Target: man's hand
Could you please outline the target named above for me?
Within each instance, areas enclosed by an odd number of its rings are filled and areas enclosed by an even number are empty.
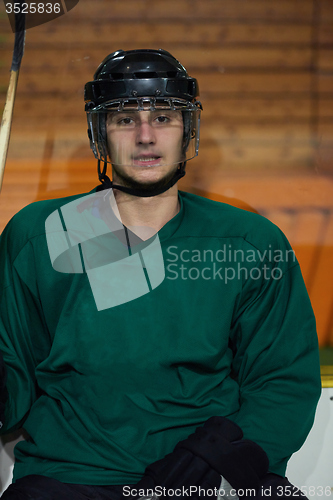
[[[244,440],[242,430],[233,422],[223,417],[212,417],[185,440],[178,443],[173,452],[167,455],[162,459],[148,466],[141,481],[134,488],[138,491],[155,490],[158,485],[159,498],[170,498],[174,500],[191,497],[192,500],[206,497],[212,499],[217,497],[222,475],[228,481],[235,490],[246,488],[258,489],[262,478],[268,471],[268,459],[261,447],[249,440]]]

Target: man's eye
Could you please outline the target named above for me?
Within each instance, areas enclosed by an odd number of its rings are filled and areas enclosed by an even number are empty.
[[[170,118],[169,117],[164,115],[157,116],[155,120],[159,123],[164,124],[162,123],[166,123],[170,121]]]
[[[120,125],[129,125],[133,123],[133,118],[129,117],[126,117],[121,119],[118,121],[119,126]]]

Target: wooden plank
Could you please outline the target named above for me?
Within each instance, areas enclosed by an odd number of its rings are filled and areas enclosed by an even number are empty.
[[[311,63],[311,48],[273,48],[269,47],[261,48],[253,47],[249,48],[239,47],[226,48],[214,47],[208,49],[198,48],[194,50],[190,48],[184,48],[176,45],[173,50],[174,56],[181,61],[186,68],[192,68],[192,71],[226,71],[230,68],[241,68],[268,69],[275,68],[280,70],[284,68],[301,69],[305,70],[309,68]],[[54,71],[64,66],[64,61],[70,63],[72,59],[76,62],[92,61],[95,69],[106,54],[101,59],[101,49],[79,48],[69,54],[68,49],[38,49],[27,50],[25,54],[24,65],[26,71]],[[2,57],[2,64],[8,69],[11,64],[12,54],[7,50]],[[322,59],[327,51],[321,51]]]
[[[30,97],[26,94],[18,95],[15,103],[14,116],[14,120],[29,119],[32,127],[38,129],[41,125],[41,120],[43,120],[42,126],[45,127],[45,122],[50,123],[54,125],[59,123],[63,120],[74,120],[79,123],[81,119],[82,124],[86,125],[86,115],[84,109],[84,104],[83,95],[75,96],[71,95],[47,96],[36,96]]]
[[[98,184],[97,168],[95,163],[92,161],[88,172],[84,172],[81,167],[81,171],[72,169],[70,173],[68,170],[68,164],[66,164],[67,168],[65,172],[58,169],[52,166],[48,174],[48,178],[41,183],[40,178],[41,172],[36,173],[31,170],[22,171],[16,170],[15,175],[7,175],[6,186],[7,186],[6,190],[11,197],[11,201],[17,203],[19,196],[19,191],[17,187],[19,185],[23,186],[36,197],[37,195],[36,191],[41,188],[44,193],[56,189],[67,188],[69,184],[72,184],[75,176],[79,178],[81,184],[91,182],[91,178],[94,184],[92,185],[91,189]]]
[[[245,176],[241,176],[229,174],[221,177],[220,182],[214,181],[206,177],[205,173],[199,181],[199,186],[201,181],[205,184],[203,189],[216,193],[224,194],[225,188],[233,191],[232,196],[243,200],[260,211],[276,209],[281,210],[302,210],[306,207],[323,210],[330,209],[332,212],[333,206],[333,179],[329,177],[316,173],[298,175],[291,171],[286,175],[269,175],[260,175],[250,172]]]
[[[330,99],[328,99],[322,98],[318,100],[318,114],[321,119],[329,118],[333,117],[333,92],[332,95]]]
[[[59,125],[59,128],[54,130],[45,128],[34,129],[24,131],[13,124],[8,156],[9,160],[21,159],[25,160],[34,159],[41,162],[44,158],[59,159],[66,161],[73,158],[85,158],[94,159],[93,154],[89,146],[89,142],[86,130],[87,126],[83,126],[79,129],[74,129],[70,126],[65,130],[65,123]]]
[[[111,43],[118,47],[124,45],[148,44],[162,46],[167,45],[184,44],[187,48],[190,44],[198,47],[213,44],[225,45],[244,44],[253,46],[257,44],[266,46],[271,44],[278,45],[308,45],[311,41],[312,29],[311,25],[300,25],[288,24],[276,26],[265,24],[240,24],[236,22],[225,24],[213,20],[209,22],[192,22],[175,20],[172,24],[161,19],[158,23],[149,21],[142,22],[122,21],[116,24],[110,29],[110,18],[104,18],[97,24],[85,19],[73,23],[72,19],[65,15],[59,22],[51,24],[44,24],[29,31],[29,47],[62,47],[68,44],[69,32],[71,40],[71,47],[88,47],[92,44],[105,47],[107,51]],[[10,34],[6,37],[0,37],[0,49],[4,50],[12,47],[12,38]],[[0,21],[0,32],[5,34],[4,22]]]
[[[240,44],[245,44],[250,45],[261,44],[270,45],[298,44],[307,45],[311,40],[311,25],[283,25],[275,26],[263,24],[239,24],[234,23],[222,24],[213,20],[212,22],[191,22],[157,23],[131,24],[129,29],[125,23],[115,27],[115,32],[109,29],[108,25],[101,26],[102,32],[102,38],[109,42],[118,43],[127,43],[130,36],[133,42],[141,42],[159,44],[169,44],[183,43],[187,45],[194,44],[197,46],[209,44],[227,45]],[[89,36],[89,32],[85,34],[84,39]]]
[[[222,48],[198,49],[196,50],[175,48],[174,52],[176,57],[183,63],[186,68],[192,68],[196,70],[206,70],[210,71],[214,69],[227,71],[230,68],[263,68],[268,70],[271,68],[280,68],[307,69],[311,63],[311,50],[307,48],[283,48],[277,49],[267,46],[262,48],[257,48],[253,47],[247,48]]]
[[[320,143],[320,147],[332,147],[333,145],[333,120],[326,121],[320,120],[318,124],[318,138]]]
[[[315,163],[316,167],[316,171],[320,173],[327,174],[332,177],[333,171],[333,145],[326,145],[320,141],[318,150],[316,154]]]
[[[318,74],[317,78],[318,88],[319,93],[323,93],[328,94],[331,96],[333,92],[333,74],[328,73],[326,74]]]
[[[214,92],[219,93],[243,94],[259,92],[265,94],[280,93],[284,95],[295,92],[303,92],[308,93],[311,89],[311,75],[306,72],[301,72],[286,74],[273,72],[268,74],[264,73],[259,73],[255,74],[249,73],[221,73],[219,74],[208,72],[204,75],[198,74],[195,76],[198,78],[200,87],[202,93],[209,93]]]
[[[233,121],[247,121],[256,122],[262,120],[274,122],[275,120],[280,121],[287,120],[291,122],[306,118],[310,119],[311,113],[311,101],[309,98],[305,99],[300,99],[288,97],[281,97],[281,99],[267,98],[266,99],[241,97],[237,99],[231,98],[208,98],[202,101],[204,108],[202,114],[203,120],[214,119]]]
[[[323,45],[326,44],[332,44],[333,42],[333,18],[330,22],[326,20],[326,24],[321,24],[320,27],[318,31],[318,40],[319,44]]]
[[[320,48],[318,52],[318,67],[319,71],[328,71],[333,72],[333,47],[325,49],[321,48]]]
[[[26,48],[24,55],[24,65],[25,71],[56,71],[65,65],[67,61],[70,62],[73,55],[69,53],[68,49],[60,49],[55,48],[51,49],[47,49],[40,47],[36,49]],[[8,50],[1,55],[1,67],[10,68],[12,58],[12,54],[10,50]],[[82,59],[86,56],[83,50],[78,57]]]
[[[204,164],[204,168],[209,167],[215,170],[219,169],[219,165],[222,170],[221,174],[222,176],[231,169],[233,172],[237,169],[243,172],[248,172],[261,170],[280,171],[291,171],[295,173],[297,171],[306,171],[312,168],[314,161],[314,155],[313,148],[309,145],[301,147],[292,145],[284,148],[275,145],[268,148],[264,146],[251,147],[248,145],[237,144],[229,145],[227,142],[219,147],[212,145],[207,145],[203,141],[200,147],[199,158]]]
[[[333,14],[332,1],[330,0],[319,0],[320,21],[322,25],[331,24],[333,23]]]
[[[117,21],[121,19],[184,19],[189,20],[194,19],[198,20],[217,19],[224,21],[236,19],[246,21],[287,22],[295,22],[295,24],[310,22],[312,15],[312,0],[271,0],[267,3],[267,0],[229,0],[207,0],[203,1],[199,0],[129,0],[125,2],[118,0],[110,0],[106,3],[102,0],[95,0],[91,3],[86,0],[81,0],[79,8],[73,9],[72,13],[94,20],[107,17]]]
[[[203,120],[201,127],[201,137],[205,140],[210,140],[220,145],[234,143],[248,145],[252,148],[265,145],[269,148],[276,145],[287,146],[299,145],[300,146],[311,144],[312,135],[310,124],[303,124],[293,125],[289,123],[280,124],[264,123],[258,123],[254,122],[247,124],[226,124],[221,120],[210,121],[206,122]]]
[[[236,24],[223,25],[219,22],[180,22],[176,20],[172,23],[161,20],[159,23],[149,22],[122,22],[118,23],[110,29],[110,21],[106,19],[97,26],[88,22],[73,24],[59,24],[56,30],[51,32],[46,30],[46,25],[34,29],[32,43],[62,44],[66,39],[67,30],[71,28],[73,38],[82,44],[88,45],[97,43],[105,46],[111,44],[128,44],[130,39],[131,44],[143,43],[165,45],[184,43],[187,47],[191,43],[197,46],[211,44],[273,44],[308,44],[311,40],[311,25],[293,25],[271,26],[263,24],[248,25]]]

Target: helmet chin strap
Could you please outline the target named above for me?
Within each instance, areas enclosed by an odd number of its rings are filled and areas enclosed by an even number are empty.
[[[158,188],[152,189],[148,189],[132,188],[124,186],[114,184],[106,174],[107,166],[107,162],[104,162],[102,171],[100,167],[101,160],[98,160],[98,174],[101,185],[96,189],[99,191],[110,188],[119,190],[131,195],[139,197],[151,197],[156,196],[163,193],[169,189],[180,179],[185,176],[186,161],[179,164],[179,167],[174,175],[165,185]]]

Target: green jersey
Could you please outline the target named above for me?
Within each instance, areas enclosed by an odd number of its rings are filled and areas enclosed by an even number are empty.
[[[2,433],[22,426],[30,437],[15,447],[14,479],[30,474],[42,474],[65,482],[102,485],[137,483],[147,465],[163,457],[211,416],[226,416],[242,427],[245,437],[258,443],[268,454],[271,472],[284,474],[287,460],[303,443],[311,427],[320,391],[319,357],[314,317],[298,263],[286,239],[279,229],[262,216],[180,191],[180,212],[157,233],[163,267],[157,281],[144,258],[156,237],[143,242],[133,236],[122,239],[109,222],[100,205],[89,202],[89,195],[33,203],[22,210],[8,224],[1,238],[0,296],[1,300],[0,345],[7,371],[8,398]],[[95,267],[87,265],[89,254],[103,274],[109,255],[113,250],[121,262],[123,250],[139,265],[141,274],[123,265],[127,285],[118,275],[116,301],[109,301],[108,279],[96,296],[92,275]],[[98,235],[91,235],[90,247],[72,243],[81,266],[63,258],[68,238],[66,208],[73,202],[87,223],[98,226]],[[138,284],[143,278],[148,285],[142,288]],[[134,293],[127,295],[132,280]],[[60,242],[55,251],[52,242]]]

